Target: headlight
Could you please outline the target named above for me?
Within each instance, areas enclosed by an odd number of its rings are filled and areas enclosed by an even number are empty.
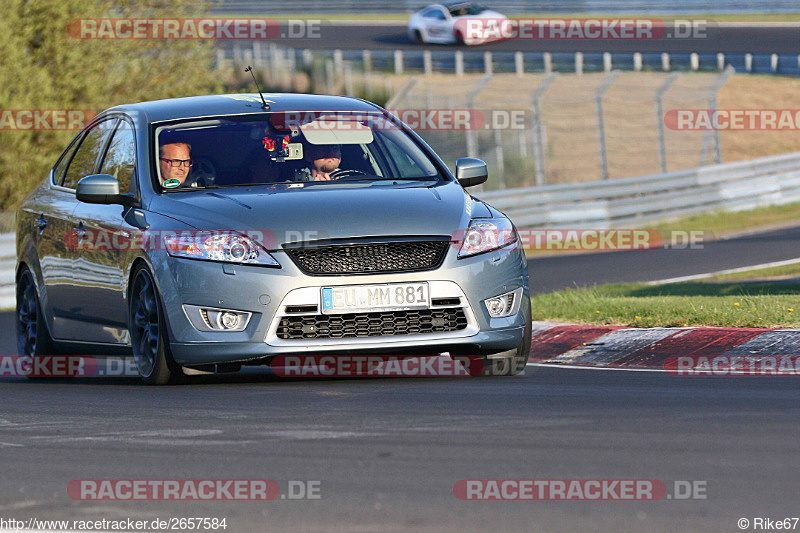
[[[465,234],[458,256],[458,258],[466,257],[502,248],[516,242],[518,238],[517,233],[510,220],[506,218],[493,218],[489,219],[473,219],[470,223],[469,227]]]
[[[248,237],[235,233],[200,233],[200,234],[165,236],[165,247],[170,256],[213,261],[280,267],[279,263],[259,244]]]

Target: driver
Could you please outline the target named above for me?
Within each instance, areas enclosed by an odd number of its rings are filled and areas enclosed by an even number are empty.
[[[341,146],[337,144],[325,145],[316,145],[307,143],[304,150],[304,158],[308,165],[304,168],[299,169],[295,174],[294,179],[297,181],[327,181],[339,179],[334,174],[341,169],[338,168],[341,162]]]

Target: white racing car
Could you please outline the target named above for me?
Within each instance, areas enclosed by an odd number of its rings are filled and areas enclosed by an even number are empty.
[[[508,18],[499,13],[469,2],[457,1],[430,5],[413,14],[408,22],[408,36],[416,43],[456,44],[475,45],[481,44],[498,39],[496,32],[481,32],[480,29],[490,20],[498,24]],[[467,21],[480,20],[477,31],[467,31]]]

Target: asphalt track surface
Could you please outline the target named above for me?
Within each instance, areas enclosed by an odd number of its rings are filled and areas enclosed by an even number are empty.
[[[571,255],[554,253],[548,257],[541,257],[529,260],[531,287],[534,293],[549,292],[567,287],[584,286],[605,283],[654,281],[793,259],[800,257],[800,227],[792,227],[726,239],[695,243],[694,247],[663,248],[617,252],[584,253],[579,255]]]
[[[742,377],[690,378],[655,372],[581,370],[529,366],[524,376],[488,379],[444,378],[281,380],[258,367],[237,374],[197,377],[188,385],[155,388],[142,386],[135,378],[91,378],[53,381],[0,377],[0,518],[89,520],[188,517],[227,518],[228,532],[251,531],[737,531],[738,519],[798,517],[800,388],[795,379]],[[273,479],[287,495],[289,481],[319,481],[321,499],[260,502],[152,502],[132,501],[84,502],[71,500],[65,489],[75,479]],[[464,479],[653,479],[663,481],[671,495],[676,481],[700,482],[705,488],[705,499],[638,501],[465,502],[454,498],[453,484]],[[738,245],[756,250],[743,260],[762,261],[768,249],[790,248],[798,229],[720,243],[716,252],[690,266],[670,249],[682,275],[698,268],[730,267]],[[542,264],[570,260],[551,269],[567,269],[575,280],[604,260],[631,275],[656,265],[658,252],[624,253],[530,261],[540,280],[545,276]],[[0,313],[0,348],[3,354],[15,354],[13,313]]]
[[[756,26],[738,25],[719,25],[709,20],[702,38],[666,38],[647,40],[547,40],[521,39],[501,41],[476,47],[459,47],[451,45],[416,45],[408,38],[406,24],[359,25],[322,21],[318,33],[302,37],[285,37],[291,33],[284,29],[284,38],[276,38],[275,43],[296,48],[327,49],[399,49],[418,50],[426,48],[433,50],[482,50],[500,52],[528,51],[533,52],[636,52],[705,53],[800,54],[800,25],[760,25]],[[226,43],[232,47],[231,40]],[[668,23],[667,30],[672,30]]]

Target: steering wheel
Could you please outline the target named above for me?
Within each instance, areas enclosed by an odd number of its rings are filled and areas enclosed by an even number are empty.
[[[330,173],[330,178],[333,180],[341,180],[345,179],[358,178],[368,174],[360,170],[350,169],[340,169]]]

